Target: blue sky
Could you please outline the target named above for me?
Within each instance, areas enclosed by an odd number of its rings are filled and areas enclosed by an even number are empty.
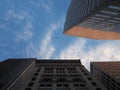
[[[81,59],[82,63],[88,68],[89,68],[89,62],[92,61],[113,61],[120,60],[120,51],[119,49],[120,45],[120,41],[95,40],[77,37],[69,36],[63,34],[63,29],[67,10],[71,1],[72,0],[0,0],[0,61],[4,60],[8,58],[28,58],[49,59],[58,59],[56,58],[63,59]]]

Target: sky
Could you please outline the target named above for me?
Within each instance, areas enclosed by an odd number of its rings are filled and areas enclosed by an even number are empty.
[[[90,65],[90,61],[120,61],[120,41],[118,40],[113,40],[115,41],[109,40],[96,40],[85,38],[71,36],[65,35],[63,33],[64,24],[66,16],[67,11],[70,4],[71,0],[0,0],[0,61],[2,61],[9,58],[27,58],[48,59],[81,59],[82,64],[83,64],[88,70]]]

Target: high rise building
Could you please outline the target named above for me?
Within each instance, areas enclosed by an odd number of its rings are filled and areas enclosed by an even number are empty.
[[[68,10],[64,27],[64,33],[70,35],[83,37],[97,39],[120,39],[120,0],[72,0],[71,4]]]
[[[115,62],[91,62],[91,73],[102,83],[106,86],[108,90],[120,90],[120,60],[119,62],[117,61]]]
[[[1,82],[0,80],[0,90],[106,90],[106,88],[90,74],[88,70],[81,64],[80,60],[41,60],[33,59],[27,60],[23,59],[19,60],[15,59],[16,60],[12,59],[13,60],[8,60],[0,63],[4,63],[4,64],[3,68],[0,68],[0,72],[2,73],[5,72],[7,73],[4,73],[5,75],[2,74],[0,78]],[[3,84],[3,81],[7,79],[8,77],[9,79],[5,82]],[[5,78],[1,80],[2,75]],[[9,73],[12,75],[9,78]],[[7,63],[7,67],[5,64],[5,63]],[[3,72],[1,72],[2,69]],[[8,72],[5,71],[10,71]],[[11,72],[12,70],[12,74]],[[9,81],[9,85],[8,83]]]
[[[9,87],[15,83],[16,83],[16,81],[20,78],[22,78],[20,77],[24,75],[23,74],[32,63],[36,61],[33,61],[36,59],[9,59],[7,60],[6,60],[2,62],[0,62],[0,90],[9,90],[11,89],[6,89]],[[28,80],[28,78],[24,78],[27,80]],[[23,84],[20,86],[24,85],[24,81]],[[31,73],[30,71],[29,75]],[[26,72],[25,74],[27,74]],[[18,90],[17,88],[16,90]]]

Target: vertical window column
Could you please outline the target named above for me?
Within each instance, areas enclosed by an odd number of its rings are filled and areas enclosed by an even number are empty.
[[[40,73],[39,74],[40,76],[44,74],[44,67],[41,67]]]
[[[66,75],[69,75],[69,73],[66,67],[65,70]]]
[[[57,85],[55,81],[52,85],[52,90],[56,90],[57,86],[55,85]]]
[[[95,88],[91,83],[91,81],[86,78],[89,76],[87,72],[86,73],[86,69],[85,71],[83,67],[82,70],[78,67],[76,68],[78,69],[76,69],[79,75],[80,74],[84,79],[86,83],[87,81],[88,86],[92,89],[90,90],[96,90],[96,86]]]
[[[73,82],[69,82],[70,90],[75,90],[75,88],[73,84]]]
[[[39,86],[39,83],[38,83],[41,77],[44,73],[45,68],[43,67],[42,66],[38,76],[36,78],[35,84],[36,83],[33,87],[33,90],[37,90]]]
[[[53,74],[56,75],[56,68],[53,68]]]

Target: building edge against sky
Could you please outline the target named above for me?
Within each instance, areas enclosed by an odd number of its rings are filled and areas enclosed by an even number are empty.
[[[26,58],[23,58],[19,59],[9,59],[4,61],[0,63],[0,84],[0,90],[106,90],[106,89],[98,80],[94,78],[86,68],[82,65],[80,60],[73,59],[69,60],[62,60],[58,59],[52,60],[37,59],[31,58],[32,59]]]
[[[83,37],[87,38],[100,39],[107,39],[116,40],[120,40],[120,1],[118,0],[72,0],[71,4],[68,10],[64,27],[64,34],[75,36]]]

